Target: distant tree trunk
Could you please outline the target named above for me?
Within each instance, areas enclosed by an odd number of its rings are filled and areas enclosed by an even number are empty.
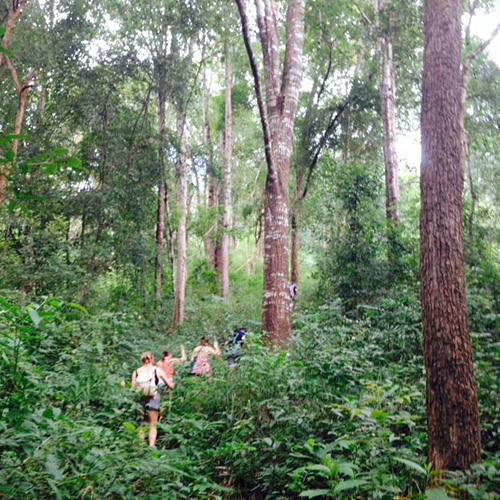
[[[222,185],[222,207],[223,211],[222,224],[222,232],[220,238],[220,252],[218,258],[218,270],[220,294],[226,300],[229,296],[229,233],[231,222],[231,212],[232,166],[232,139],[233,133],[232,129],[231,74],[231,56],[228,38],[226,36],[225,43],[225,118],[224,141],[224,165]]]
[[[185,123],[186,117],[185,112],[179,103],[176,110],[177,131],[177,135],[179,142],[179,158],[177,162],[176,183],[178,219],[176,245],[176,256],[174,286],[174,299],[173,322],[175,326],[183,324],[184,316],[185,294],[187,272],[186,265],[186,251],[187,247],[186,224],[187,196],[187,175],[186,152]]]
[[[18,106],[13,134],[18,135],[21,131],[21,127],[25,109],[28,98],[28,93],[31,82],[34,76],[34,72],[30,71],[21,86],[15,69],[5,52],[9,46],[15,25],[19,18],[22,10],[29,0],[22,0],[14,2],[8,2],[8,9],[7,20],[1,42],[1,46],[3,50],[0,54],[0,69],[4,61],[5,61],[11,73],[14,85],[19,96]],[[4,201],[7,179],[10,173],[10,164],[4,164],[0,169],[0,211]],[[12,141],[11,149],[14,154],[14,158],[17,154],[18,146],[18,138]]]
[[[204,142],[207,149],[207,205],[209,210],[213,209],[217,203],[216,182],[214,171],[214,161],[209,119],[208,98],[208,88],[206,76],[206,72],[204,72],[203,79],[203,107],[204,129]],[[214,235],[217,229],[215,223],[206,233],[204,236],[204,241],[205,251],[211,267],[215,267],[215,246]]]
[[[305,0],[290,0],[287,11],[286,29],[286,46],[282,73],[280,82],[279,27],[276,21],[280,18],[276,3],[272,0],[255,0],[258,27],[263,56],[266,96],[266,107],[263,102],[258,71],[248,35],[248,22],[242,0],[235,0],[239,8],[244,39],[252,70],[263,131],[268,174],[266,179],[265,198],[264,272],[262,329],[269,334],[270,341],[276,345],[285,345],[290,338],[291,330],[290,316],[292,304],[288,289],[289,254],[288,249],[289,228],[288,189],[290,159],[293,130],[301,79],[303,49]]]
[[[462,117],[460,63],[462,0],[426,0],[424,21],[425,39],[421,125],[422,143],[420,233],[421,237],[420,262],[421,296],[427,389],[428,459],[435,469],[462,470],[469,468],[471,464],[480,460],[480,435],[479,418],[471,352],[466,305],[462,223],[463,153],[461,130]]]
[[[167,91],[166,84],[166,69],[163,62],[157,62],[155,69],[157,85],[158,101],[158,123],[159,133],[158,156],[158,186],[156,233],[155,258],[155,297],[157,301],[157,306],[159,307],[162,295],[163,283],[163,259],[165,215],[166,192],[165,177],[165,141],[166,137],[165,130],[166,98]]]
[[[15,88],[18,94],[18,105],[15,120],[13,134],[17,136],[21,133],[23,120],[26,107],[28,100],[31,83],[35,75],[34,71],[29,71],[23,83],[21,84],[18,78],[16,70],[8,57],[5,57],[6,64],[10,71]],[[7,178],[10,173],[10,164],[5,164],[0,167],[0,210],[3,204],[7,182]],[[11,148],[14,158],[14,162],[17,155],[19,142],[19,138],[14,138],[11,144]]]
[[[18,2],[12,1],[8,1],[8,9],[7,20],[3,34],[1,44],[1,45],[5,52],[8,49],[12,35],[15,25],[19,18],[23,7],[27,4],[29,0],[22,0]],[[4,52],[0,52],[0,68],[7,57]]]
[[[389,23],[382,23],[380,38],[380,47],[382,55],[381,68],[381,74],[379,86],[383,123],[384,139],[385,178],[386,190],[386,215],[387,221],[395,225],[400,225],[398,164],[397,160],[396,145],[395,106],[395,84],[393,58],[392,40]],[[381,13],[388,0],[377,0],[377,16]]]

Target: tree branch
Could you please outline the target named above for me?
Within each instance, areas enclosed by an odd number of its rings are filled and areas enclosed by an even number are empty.
[[[332,117],[328,126],[325,130],[316,147],[316,150],[314,156],[308,169],[308,173],[304,187],[299,199],[303,200],[307,194],[314,171],[322,151],[328,139],[336,127],[337,127],[338,121],[342,114],[350,103],[355,100],[355,96],[350,96],[341,105],[337,106],[337,113]]]
[[[495,28],[492,33],[490,37],[482,43],[474,50],[468,53],[464,59],[463,68],[468,68],[468,65],[485,50],[498,34],[500,31],[500,22]]]
[[[22,93],[21,92],[21,85],[20,85],[16,69],[15,68],[10,60],[10,58],[6,56],[5,59],[6,65],[9,70],[11,74],[14,86],[18,94]]]
[[[248,28],[248,19],[243,4],[242,0],[235,0],[239,13],[241,22],[243,39],[248,55],[254,82],[254,84],[261,122],[264,138],[266,161],[270,172],[274,172],[274,168],[271,151],[271,140],[269,127],[266,110],[263,100],[259,74],[249,37]]]

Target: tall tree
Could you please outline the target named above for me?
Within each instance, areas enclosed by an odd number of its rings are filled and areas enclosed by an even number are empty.
[[[379,42],[381,57],[381,72],[379,84],[379,88],[382,116],[383,120],[385,173],[386,195],[386,217],[388,222],[398,225],[400,221],[398,166],[396,148],[395,98],[395,82],[393,56],[393,49],[390,18],[390,7],[389,0],[376,0],[377,19],[380,32],[379,37]]]
[[[13,132],[14,136],[18,136],[21,132],[22,124],[32,81],[35,75],[34,71],[30,70],[21,84],[16,69],[7,54],[14,27],[20,16],[22,9],[29,0],[22,1],[11,1],[8,5],[7,20],[6,25],[3,31],[2,41],[0,49],[0,68],[4,60],[10,72],[15,89],[18,95],[18,103]],[[7,161],[0,165],[0,210],[3,204],[7,182],[7,178],[9,175],[11,162]],[[19,138],[15,137],[11,143],[12,156],[11,160],[15,159],[18,150]]]
[[[221,200],[223,213],[222,218],[222,231],[220,239],[220,249],[219,258],[217,264],[218,269],[220,293],[223,298],[227,299],[229,295],[229,232],[231,225],[231,199],[232,177],[231,173],[232,163],[232,140],[233,142],[231,92],[232,87],[231,78],[231,55],[228,36],[226,36],[224,44],[225,56],[225,110],[224,133],[224,158]]]
[[[164,57],[159,56],[154,61],[155,82],[157,87],[158,107],[158,126],[159,132],[158,155],[158,167],[159,171],[158,180],[157,214],[156,225],[155,270],[155,295],[157,302],[158,307],[162,296],[163,280],[163,260],[164,238],[165,215],[166,195],[166,168],[165,163],[166,127],[165,123],[167,92],[166,62]]]
[[[294,125],[301,79],[304,33],[305,0],[290,0],[286,16],[286,45],[283,67],[281,71],[280,64],[279,37],[280,27],[278,22],[280,15],[277,3],[273,0],[255,0],[259,36],[262,50],[266,93],[266,105],[264,106],[260,78],[250,41],[247,16],[242,0],[235,0],[240,14],[243,36],[253,74],[256,94],[263,132],[267,169],[265,197],[264,270],[262,327],[270,336],[270,340],[277,345],[284,345],[288,341],[291,331],[290,315],[291,311],[291,300],[288,290],[288,277],[289,257],[288,244],[289,210],[288,187],[291,149]]]
[[[463,167],[460,48],[462,0],[426,0],[424,20],[425,44],[422,89],[421,133],[422,149],[421,179],[420,254],[421,298],[427,389],[428,459],[436,469],[465,469],[480,459],[480,426],[466,307],[462,215]]]

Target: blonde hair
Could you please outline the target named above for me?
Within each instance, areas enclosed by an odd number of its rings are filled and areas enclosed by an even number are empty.
[[[153,354],[152,353],[148,351],[141,354],[141,362],[144,364],[150,362],[152,362],[153,358]]]

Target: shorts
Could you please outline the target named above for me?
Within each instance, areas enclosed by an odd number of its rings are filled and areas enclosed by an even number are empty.
[[[154,396],[142,396],[139,401],[140,404],[144,411],[160,411],[160,396],[159,392],[156,392]]]

